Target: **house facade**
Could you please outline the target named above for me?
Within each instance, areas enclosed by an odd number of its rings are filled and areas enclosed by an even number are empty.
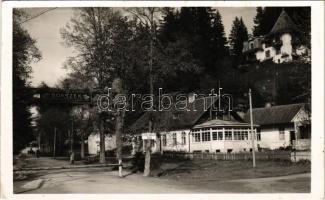
[[[259,144],[261,148],[274,149],[285,148],[290,147],[294,148],[298,150],[310,150],[311,136],[311,127],[310,106],[307,104],[289,104],[291,105],[270,106],[272,107],[257,108],[253,109],[253,122],[259,125],[258,132],[260,132],[261,141]],[[244,117],[244,120],[249,123],[250,121],[249,113],[248,111]]]
[[[191,104],[196,104],[196,110],[179,112],[171,110],[169,111],[155,112],[153,117],[154,121],[153,133],[147,133],[148,121],[149,117],[147,112],[138,120],[133,124],[130,130],[135,135],[134,146],[139,146],[139,144],[143,145],[140,149],[144,149],[145,140],[150,140],[151,148],[152,152],[174,151],[189,152],[196,152],[217,153],[221,152],[226,153],[247,151],[251,151],[252,147],[250,124],[245,122],[233,111],[227,112],[213,111],[211,107],[218,102],[210,97],[197,99]],[[260,140],[260,135],[257,131],[258,125],[254,125],[255,145],[255,150],[259,146]],[[203,103],[207,102],[207,108],[204,109]]]
[[[91,155],[95,155],[99,154],[100,148],[100,134],[97,132],[95,132],[91,134],[88,136],[87,144],[88,142],[88,153]],[[105,151],[109,150],[113,150],[116,149],[116,139],[115,135],[111,134],[105,134]]]
[[[255,37],[251,37],[243,43],[243,50],[242,50],[244,61],[243,59],[243,63],[259,62],[263,62],[271,59],[274,63],[278,63],[289,62],[296,58],[298,58],[306,55],[310,55],[310,50],[304,45],[297,43],[297,34],[298,30],[297,27],[285,11],[282,11],[276,22],[271,30],[269,34],[262,36]]]

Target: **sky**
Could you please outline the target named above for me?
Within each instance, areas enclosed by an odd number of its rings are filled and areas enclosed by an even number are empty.
[[[54,86],[67,75],[67,70],[62,68],[68,57],[74,55],[73,49],[65,47],[61,38],[60,31],[70,20],[73,15],[73,8],[57,8],[28,21],[22,24],[23,26],[37,42],[36,44],[42,54],[42,58],[39,62],[31,64],[33,71],[31,81],[32,86],[37,87],[42,82],[44,82],[50,86]],[[230,32],[232,23],[235,17],[242,17],[245,24],[250,34],[253,26],[253,19],[256,13],[256,7],[223,7],[221,8],[217,8],[221,14],[227,37]],[[30,8],[25,10],[29,15],[34,16],[49,8]]]

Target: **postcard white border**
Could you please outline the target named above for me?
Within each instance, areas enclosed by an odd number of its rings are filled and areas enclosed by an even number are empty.
[[[90,1],[8,1],[2,3],[2,33],[1,38],[2,42],[1,57],[1,148],[1,184],[2,197],[6,199],[91,199],[122,199],[139,199],[143,200],[148,199],[171,199],[175,198],[182,199],[214,199],[218,198],[225,199],[320,199],[324,198],[324,107],[324,1],[265,1],[261,2],[255,1],[248,2],[232,1],[173,1]],[[291,194],[189,194],[55,194],[24,194],[13,194],[12,155],[12,70],[12,33],[12,8],[17,7],[88,7],[91,6],[114,7],[163,7],[200,6],[223,7],[245,7],[268,6],[312,6],[312,112],[312,167],[311,194],[299,194],[295,193]]]

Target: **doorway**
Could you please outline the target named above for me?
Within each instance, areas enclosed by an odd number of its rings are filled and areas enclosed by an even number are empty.
[[[290,144],[293,145],[294,145],[293,142],[294,141],[296,140],[296,136],[295,131],[290,131]]]

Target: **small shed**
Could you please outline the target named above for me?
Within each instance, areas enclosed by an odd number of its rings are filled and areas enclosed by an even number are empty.
[[[88,151],[90,155],[95,155],[99,154],[100,148],[100,134],[97,132],[90,134],[88,138]],[[116,139],[115,135],[111,134],[105,134],[105,151],[109,150],[113,150],[116,149]]]

